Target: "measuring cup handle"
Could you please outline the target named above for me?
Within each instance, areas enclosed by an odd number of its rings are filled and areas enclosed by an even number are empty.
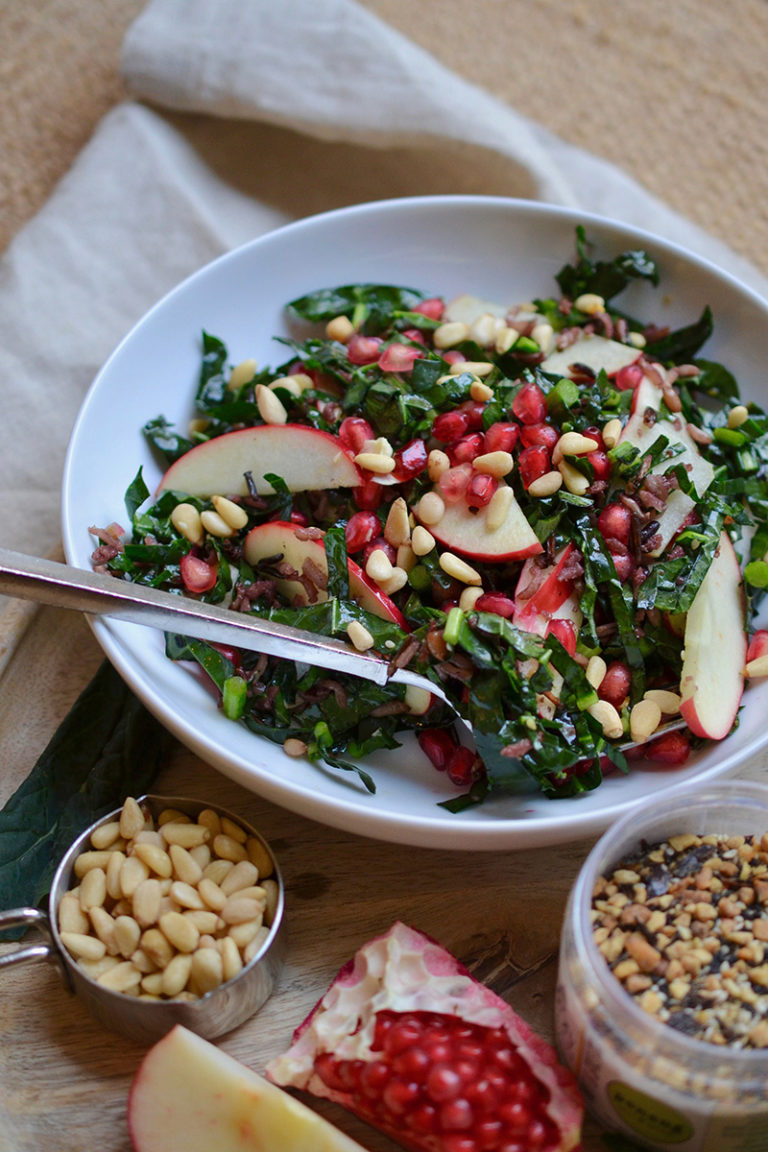
[[[27,907],[0,912],[0,931],[17,927],[33,927],[39,929],[45,935],[45,940],[0,955],[0,968],[8,967],[26,962],[32,962],[57,958],[57,953],[51,937],[49,921],[45,913],[35,908]]]

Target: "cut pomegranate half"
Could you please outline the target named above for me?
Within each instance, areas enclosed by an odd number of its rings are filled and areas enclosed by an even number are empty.
[[[558,1061],[555,1052],[505,1002],[476,980],[444,947],[399,921],[387,933],[366,943],[339,973],[328,991],[294,1035],[290,1049],[266,1068],[273,1082],[336,1101],[407,1148],[423,1152],[571,1152],[579,1147],[583,1105],[573,1077]]]

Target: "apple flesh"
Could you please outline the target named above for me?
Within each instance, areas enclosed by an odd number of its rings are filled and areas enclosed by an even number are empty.
[[[724,738],[731,730],[742,698],[747,642],[744,629],[744,607],[740,566],[730,538],[723,532],[713,561],[687,613],[684,638],[684,654],[680,686],[681,703],[680,711],[689,728],[695,735],[717,740]]]
[[[363,477],[352,457],[338,438],[324,431],[301,425],[275,424],[237,430],[197,445],[170,466],[161,481],[158,492],[172,490],[203,498],[215,495],[249,495],[244,473],[250,473],[255,491],[260,495],[272,495],[275,489],[264,477],[268,474],[280,475],[291,492],[357,487],[363,482]]]
[[[585,335],[565,349],[554,351],[547,356],[540,366],[543,371],[550,374],[568,378],[571,374],[571,365],[578,364],[584,365],[596,375],[602,370],[610,377],[616,376],[620,369],[637,362],[642,352],[632,346],[597,335]]]
[[[663,398],[661,389],[645,375],[634,392],[629,419],[623,429],[618,442],[632,445],[645,453],[661,435],[669,439],[670,447],[682,446],[683,451],[671,459],[662,459],[651,469],[651,473],[663,473],[672,465],[683,465],[700,498],[712,482],[715,469],[701,454],[696,443],[689,434],[682,419],[656,419],[650,423],[644,418],[649,409],[658,414]],[[695,507],[695,501],[678,488],[670,492],[664,511],[659,514],[657,531],[660,541],[649,555],[653,557],[659,556],[682,528],[688,516]]]
[[[463,294],[451,300],[447,305],[442,316],[442,322],[463,322],[470,326],[483,315],[490,315],[502,319],[506,316],[508,309],[504,306],[494,302],[487,301],[470,294]]]
[[[247,535],[244,544],[244,558],[254,568],[267,559],[279,556],[297,572],[302,572],[305,561],[309,560],[327,576],[327,560],[322,538],[305,538],[297,533],[297,526],[289,522],[271,521],[254,527]],[[395,603],[372,582],[354,560],[348,559],[350,596],[366,610],[383,619],[397,624],[407,631],[407,622]],[[277,581],[278,592],[293,604],[307,604],[309,600],[305,586],[297,580],[286,578]],[[317,601],[328,600],[327,593],[320,589]]]
[[[573,546],[570,542],[563,548],[532,596],[526,597],[524,591],[536,574],[535,561],[531,559],[526,560],[517,582],[514,599],[515,607],[511,622],[522,630],[546,636],[549,622],[552,618],[562,618],[573,619],[572,614],[567,612],[560,617],[560,610],[571,596],[574,589],[574,580],[564,579],[561,574],[566,563],[573,550]]]
[[[499,527],[489,528],[487,523],[488,507],[482,508],[476,512],[471,512],[464,501],[446,505],[444,513],[438,523],[425,525],[436,541],[451,551],[471,559],[491,561],[522,559],[540,553],[542,546],[529,524],[517,501],[513,497],[506,518]],[[413,510],[418,519],[418,506]]]
[[[148,1051],[131,1085],[127,1113],[128,1128],[135,1152],[165,1152],[173,1148],[191,1152],[304,1152],[365,1152],[359,1145],[302,1103],[193,1032],[177,1025]]]

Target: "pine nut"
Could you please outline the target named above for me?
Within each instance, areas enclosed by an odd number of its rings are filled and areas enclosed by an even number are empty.
[[[463,612],[469,612],[473,610],[478,599],[485,593],[481,586],[466,586],[462,591],[459,598],[459,606]]]
[[[120,961],[117,956],[112,956],[106,955],[99,960],[90,960],[82,957],[76,958],[77,964],[81,971],[92,980],[97,981],[102,974],[117,965]]]
[[[146,975],[157,971],[157,966],[140,946],[132,954],[130,958],[139,971]]]
[[[425,524],[429,526],[433,526],[439,523],[445,513],[445,503],[437,493],[432,491],[424,494],[421,498],[418,505],[418,514],[419,518]]]
[[[279,891],[276,881],[272,879],[268,879],[263,882],[263,887],[267,895],[267,902],[266,911],[264,915],[264,921],[268,924],[272,923],[277,910]]]
[[[406,502],[402,497],[398,497],[391,505],[384,528],[384,536],[388,543],[396,548],[410,541],[411,533],[408,508]]]
[[[220,516],[218,512],[208,509],[201,512],[201,524],[205,531],[218,538],[226,538],[234,534],[234,529]]]
[[[160,969],[164,969],[170,961],[174,954],[172,945],[159,928],[151,927],[142,934],[140,944],[143,951]]]
[[[289,737],[284,741],[282,746],[285,753],[292,758],[300,758],[306,755],[309,746],[303,741],[297,738]]]
[[[145,826],[145,815],[135,799],[128,796],[124,801],[119,819],[119,828],[121,836],[128,840],[136,836]]]
[[[408,543],[398,546],[395,567],[400,568],[408,574],[412,570],[416,563],[416,556],[409,541]]]
[[[469,338],[470,330],[466,323],[459,321],[449,321],[438,326],[433,333],[433,344],[436,349],[444,350],[453,347]]]
[[[495,350],[499,355],[503,355],[510,351],[517,342],[520,337],[520,332],[515,328],[504,326],[498,332],[495,339]]]
[[[744,670],[747,678],[756,678],[768,675],[768,653],[755,658],[747,663]]]
[[[296,373],[279,377],[270,382],[267,386],[272,391],[278,388],[286,390],[291,395],[297,398],[301,396],[304,391],[313,386],[313,382],[309,376],[303,373]]]
[[[554,447],[552,455],[552,462],[557,465],[565,455],[585,455],[597,450],[599,446],[598,442],[589,437],[577,432],[570,431],[561,435]]]
[[[479,403],[485,403],[490,401],[494,395],[494,390],[486,383],[478,379],[474,379],[470,386],[470,395],[471,399]]]
[[[222,833],[214,838],[213,849],[216,855],[225,861],[229,861],[236,863],[247,858],[247,854],[245,846],[226,834]]]
[[[747,407],[743,405],[735,405],[729,412],[727,422],[728,429],[736,429],[749,419],[749,413]]]
[[[149,877],[149,867],[138,856],[134,855],[125,859],[121,866],[119,880],[121,893],[124,898],[130,899],[140,884]]]
[[[94,936],[76,932],[60,932],[62,943],[73,956],[87,960],[94,961],[102,960],[106,953],[106,946],[103,941]]]
[[[223,859],[212,860],[210,864],[204,868],[203,872],[204,878],[210,878],[215,884],[220,885],[224,878],[233,867],[235,862]]]
[[[238,390],[245,384],[251,381],[255,374],[257,367],[256,359],[248,358],[240,362],[235,366],[231,370],[228,382],[228,388],[234,391]]]
[[[497,531],[506,521],[514,502],[514,493],[508,485],[502,485],[495,492],[487,506],[486,517],[486,527],[488,531]]]
[[[416,557],[420,557],[426,555],[434,549],[435,545],[435,538],[422,525],[417,525],[413,531],[411,542],[411,546]]]
[[[218,949],[210,948],[201,948],[193,954],[192,959],[190,979],[198,988],[201,996],[217,987],[223,982],[223,966],[222,957]]]
[[[559,470],[552,470],[533,480],[530,484],[527,490],[529,496],[536,498],[545,498],[555,494],[562,487],[563,481],[563,476]]]
[[[202,877],[202,869],[186,849],[177,844],[171,844],[168,853],[172,864],[174,878],[196,886]]]
[[[164,850],[165,844],[160,833],[154,830],[144,828],[130,842],[132,851],[128,854],[132,854],[137,844],[151,844]]]
[[[621,718],[616,708],[606,700],[598,700],[587,709],[590,715],[600,723],[604,735],[610,739],[620,739],[624,733]]]
[[[184,824],[176,821],[172,821],[162,825],[162,837],[168,845],[175,843],[188,849],[207,842],[211,837],[211,831],[202,824]]]
[[[113,850],[110,854],[106,869],[106,878],[107,892],[109,897],[114,900],[119,900],[122,896],[122,891],[120,885],[120,875],[122,864],[126,857],[122,851]]]
[[[181,914],[194,925],[201,934],[201,939],[204,934],[211,934],[217,932],[225,926],[224,922],[215,911],[205,909],[187,909]]]
[[[132,957],[137,951],[141,937],[141,927],[136,918],[124,915],[117,918],[114,923],[114,935],[117,948],[121,955],[127,958]]]
[[[540,351],[546,356],[554,349],[554,331],[551,325],[545,322],[535,324],[531,332],[531,337],[539,347]]]
[[[433,449],[428,453],[427,466],[428,477],[434,482],[438,481],[441,475],[451,467],[450,459],[446,453],[440,449]]]
[[[392,573],[393,567],[386,553],[380,548],[375,548],[371,553],[366,563],[365,570],[366,574],[373,580],[378,583],[387,579]]]
[[[198,814],[197,823],[208,829],[212,837],[221,832],[221,822],[218,813],[211,809],[204,809]]]
[[[243,507],[226,497],[217,495],[212,497],[212,502],[216,511],[223,521],[228,524],[233,531],[240,531],[248,524],[248,517],[247,513]]]
[[[210,909],[218,913],[225,905],[228,897],[222,890],[211,878],[203,877],[199,883],[198,887],[198,891],[205,905]]]
[[[258,384],[255,390],[255,397],[258,410],[261,417],[265,424],[272,425],[281,425],[287,422],[287,410],[277,395],[263,384]]]
[[[141,981],[141,990],[153,999],[158,999],[162,996],[163,988],[163,973],[159,972],[154,972],[143,975]]]
[[[221,816],[221,832],[241,844],[245,844],[247,838],[247,834],[243,828],[224,815]]]
[[[362,452],[368,452],[392,458],[394,455],[394,449],[392,445],[386,437],[381,436],[376,438],[365,441],[362,448]]]
[[[573,303],[575,309],[589,315],[596,315],[605,312],[605,301],[603,297],[595,293],[583,293],[576,298]]]
[[[188,849],[189,853],[192,858],[198,865],[201,869],[205,869],[211,861],[211,851],[208,844],[203,844],[192,847]]]
[[[98,978],[99,985],[112,991],[125,993],[140,986],[142,975],[130,960],[126,960],[109,969]]]
[[[74,873],[80,879],[84,878],[87,872],[92,869],[97,868],[104,870],[107,868],[111,854],[109,850],[95,850],[82,852],[76,859],[74,863]]]
[[[243,963],[237,946],[231,937],[224,937],[221,941],[221,950],[223,981],[225,982],[234,978],[243,969]]]
[[[261,915],[264,907],[256,900],[236,894],[229,897],[225,905],[221,910],[221,917],[229,926],[250,921]]]
[[[580,472],[577,468],[565,460],[561,460],[558,465],[558,469],[563,477],[563,482],[567,490],[575,495],[584,495],[588,490],[590,483],[587,477]]]
[[[470,326],[470,338],[481,347],[489,347],[493,346],[498,326],[498,318],[490,313],[486,312],[477,317]]]
[[[114,955],[118,950],[115,934],[115,921],[102,905],[97,905],[90,908],[89,912],[90,922],[96,935],[105,945],[108,953]]]
[[[187,985],[190,975],[192,963],[191,955],[178,953],[170,961],[162,973],[161,986],[163,995],[173,998],[177,996]]]
[[[469,374],[475,377],[483,377],[491,374],[495,366],[492,362],[480,361],[461,361],[450,365],[449,370],[449,376],[455,376]]]
[[[81,881],[79,895],[80,908],[85,912],[96,906],[103,906],[106,898],[106,874],[102,868],[93,868],[88,871]]]
[[[328,339],[337,341],[341,343],[346,344],[355,332],[355,328],[350,319],[345,315],[340,315],[335,317],[327,322],[325,332]]]
[[[270,855],[265,846],[261,841],[254,837],[248,837],[246,844],[248,853],[248,857],[257,868],[258,874],[261,878],[270,876],[274,869],[273,863]]]
[[[645,742],[657,728],[661,720],[661,709],[655,701],[645,698],[632,707],[630,713],[630,736],[633,741],[639,743]]]
[[[439,558],[439,565],[446,574],[466,584],[475,585],[482,585],[482,576],[461,558],[450,552],[443,552]]]
[[[61,933],[87,934],[90,924],[89,918],[81,908],[78,897],[71,892],[65,892],[61,899],[58,910],[59,928]]]
[[[220,887],[222,892],[228,896],[240,890],[256,884],[258,880],[259,874],[257,866],[248,859],[244,859],[235,865],[222,881]]]
[[[192,953],[197,946],[200,934],[196,927],[179,912],[169,911],[160,916],[159,923],[159,929],[171,945],[181,952]]]
[[[414,685],[407,685],[405,689],[404,700],[411,715],[423,715],[427,712],[431,705],[432,699],[432,693],[427,689]]]
[[[181,502],[173,509],[170,516],[171,522],[177,531],[191,543],[197,545],[201,544],[204,538],[204,533],[200,513],[197,508],[187,502]]]
[[[182,881],[175,881],[172,885],[170,891],[171,899],[182,908],[197,909],[203,909],[205,905],[197,889]]]
[[[681,704],[681,699],[680,695],[672,691],[661,689],[650,689],[645,692],[643,699],[655,702],[663,715],[675,715],[679,713]]]
[[[268,935],[268,929],[262,926],[258,931],[251,942],[247,945],[244,951],[244,961],[249,964],[259,953],[263,947]]]
[[[97,850],[111,849],[116,840],[120,837],[119,821],[113,821],[98,826],[91,835],[90,839],[92,847]]]
[[[370,649],[374,646],[374,639],[368,629],[357,620],[353,620],[347,626],[346,633],[350,641],[358,651],[366,651]]]
[[[252,920],[232,925],[229,929],[228,934],[239,949],[244,950],[248,945],[260,932],[263,924],[263,916],[260,911],[259,915]]]
[[[380,589],[388,596],[392,596],[407,584],[408,580],[408,572],[396,565],[387,579],[379,582]]]
[[[607,669],[606,661],[600,656],[594,655],[589,658],[585,672],[586,679],[594,689],[598,689],[605,676]]]
[[[605,446],[609,449],[613,447],[618,443],[622,430],[622,426],[621,421],[617,418],[613,418],[606,423],[602,430],[602,435]]]
[[[172,823],[177,823],[188,824],[192,823],[191,817],[177,809],[168,808],[163,810],[158,817],[157,822],[158,828],[162,828],[165,824]]]
[[[171,858],[165,850],[153,843],[135,842],[132,855],[137,857],[145,863],[150,871],[163,878],[167,878],[172,875],[173,869]]]
[[[473,469],[479,473],[499,478],[506,476],[513,470],[514,462],[512,455],[508,452],[500,450],[478,455],[472,462]]]
[[[387,456],[382,453],[368,452],[360,452],[354,458],[355,462],[359,467],[378,475],[386,475],[394,471],[396,465],[393,457]]]

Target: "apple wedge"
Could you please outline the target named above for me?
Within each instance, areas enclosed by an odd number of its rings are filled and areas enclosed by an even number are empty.
[[[719,740],[728,735],[736,718],[743,691],[747,643],[744,628],[744,607],[741,573],[737,556],[728,535],[723,531],[715,556],[687,614],[684,637],[684,654],[680,686],[681,702],[680,713],[694,735]]]
[[[664,473],[672,464],[684,466],[698,495],[702,496],[712,482],[715,469],[702,455],[696,443],[690,436],[682,419],[647,419],[648,410],[658,414],[663,398],[662,390],[649,377],[644,376],[634,392],[629,418],[618,441],[631,444],[645,453],[662,434],[668,439],[671,447],[682,447],[682,452],[670,459],[662,459],[651,469],[651,473]],[[674,489],[669,495],[664,511],[658,517],[659,525],[657,530],[660,540],[650,556],[659,556],[680,530],[695,505],[695,501],[679,489]]]
[[[306,538],[301,531],[297,535],[297,526],[289,522],[271,521],[255,527],[248,533],[244,542],[244,555],[247,562],[253,567],[270,558],[279,556],[297,572],[301,573],[307,560],[327,576],[327,561],[322,538]],[[407,630],[407,623],[396,604],[372,582],[354,560],[348,559],[350,594],[364,609],[385,620],[395,623]],[[284,578],[278,581],[278,591],[292,604],[307,604],[309,600],[306,586],[297,579]],[[320,588],[317,601],[324,601],[328,598],[326,592]]]
[[[130,1090],[127,1112],[128,1128],[135,1152],[167,1152],[170,1148],[190,1152],[337,1152],[364,1152],[361,1146],[288,1093],[275,1086],[203,1038],[178,1025],[150,1049],[139,1068]]]
[[[275,424],[237,430],[197,445],[170,466],[161,481],[158,492],[173,490],[197,497],[248,495],[245,473],[249,472],[258,495],[274,494],[273,486],[264,478],[268,474],[280,475],[292,492],[354,487],[363,483],[363,477],[349,452],[334,435],[303,425]]]
[[[631,346],[597,335],[586,335],[565,349],[555,351],[545,358],[540,367],[546,373],[567,378],[570,374],[570,366],[574,364],[583,364],[597,375],[603,369],[609,377],[615,376],[620,369],[636,362],[641,355],[641,351]]]
[[[488,506],[472,513],[464,501],[446,505],[444,513],[438,523],[425,525],[437,542],[452,551],[476,560],[499,561],[521,559],[540,553],[542,546],[529,524],[516,499],[512,497],[506,517],[500,525],[492,528],[488,526]],[[414,510],[418,520],[418,504]]]
[[[449,301],[445,308],[442,318],[443,322],[462,322],[471,325],[483,315],[489,315],[503,319],[509,310],[503,305],[485,300],[470,294],[463,294]]]
[[[564,579],[561,574],[573,550],[573,544],[569,543],[561,551],[532,595],[526,597],[525,593],[532,579],[538,577],[533,559],[526,560],[519,575],[514,598],[515,607],[511,622],[523,630],[545,636],[550,619],[555,618],[574,590],[574,580]]]

